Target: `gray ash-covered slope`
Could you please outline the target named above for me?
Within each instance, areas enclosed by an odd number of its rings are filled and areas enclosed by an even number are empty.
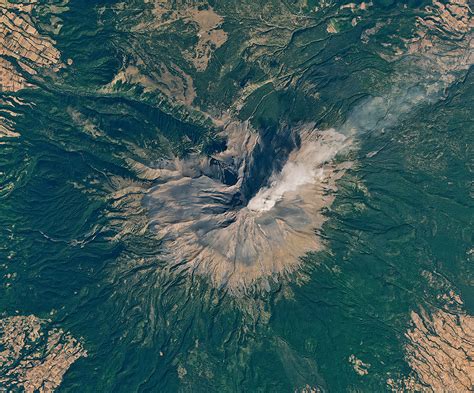
[[[343,170],[330,162],[336,153],[344,148],[347,142],[346,137],[333,131],[320,132],[309,125],[295,128],[284,127],[279,130],[266,130],[258,133],[247,123],[229,122],[222,131],[228,136],[227,149],[211,156],[200,156],[169,162],[158,169],[157,183],[143,200],[149,212],[152,228],[165,242],[168,258],[184,267],[210,277],[217,286],[225,286],[233,293],[245,291],[247,287],[263,277],[265,286],[269,285],[267,278],[278,274],[292,272],[299,263],[299,258],[309,251],[321,249],[313,231],[325,221],[320,210],[332,202],[331,190],[337,177],[334,172]]]

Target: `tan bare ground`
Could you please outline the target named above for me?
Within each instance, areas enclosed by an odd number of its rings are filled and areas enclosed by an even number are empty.
[[[81,343],[64,331],[54,328],[48,331],[46,327],[47,322],[33,315],[27,316],[15,316],[0,320],[0,342],[1,346],[0,357],[0,385],[15,392],[18,388],[27,393],[49,393],[54,391],[61,383],[64,375],[73,363],[81,357],[86,357],[87,353],[83,348]]]
[[[215,50],[223,45],[227,40],[227,33],[220,27],[224,21],[223,17],[216,13],[210,5],[205,9],[196,6],[186,5],[180,5],[174,6],[172,2],[167,0],[155,0],[152,12],[154,20],[151,22],[143,22],[135,26],[134,31],[166,28],[178,21],[194,25],[196,30],[197,44],[190,50],[183,55],[198,71],[204,71],[206,70]],[[145,0],[148,4],[151,0]]]
[[[417,36],[407,42],[408,54],[425,54],[435,61],[439,68],[448,72],[455,70],[466,69],[474,63],[474,37],[473,33],[474,23],[474,17],[467,0],[452,0],[446,5],[434,0],[432,6],[426,7],[427,16],[423,18],[419,17],[417,20],[418,28]],[[447,38],[457,40],[457,45],[455,49],[446,50],[443,41]]]
[[[369,363],[365,363],[361,360],[357,358],[354,354],[351,354],[349,358],[349,362],[353,367],[354,370],[358,375],[362,376],[367,375],[369,371],[367,370],[369,369],[371,365]]]
[[[35,3],[27,4],[13,4],[3,0],[0,4],[0,91],[8,91],[13,92],[32,86],[17,69],[15,65],[8,59],[12,58],[15,59],[17,65],[27,74],[36,74],[35,67],[52,67],[57,70],[60,65],[60,53],[54,46],[54,41],[47,37],[41,35],[34,26],[34,22],[29,14],[33,8]]]
[[[406,347],[407,361],[425,387],[424,391],[437,392],[467,392],[472,391],[474,384],[474,317],[464,313],[452,313],[442,310],[438,310],[430,316],[424,311],[411,313],[413,327],[407,331],[406,336],[409,341]]]
[[[208,10],[191,9],[189,13],[191,20],[197,24],[199,29],[197,36],[198,36],[198,42],[195,48],[194,53],[191,59],[194,65],[198,71],[204,71],[207,67],[214,50],[222,46],[227,40],[227,34],[223,29],[219,28],[223,22],[223,18],[219,15],[210,6]]]
[[[172,64],[171,69],[164,64],[159,64],[159,73],[154,72],[149,76],[145,75],[140,68],[142,62],[137,62],[136,65],[129,65],[120,71],[109,84],[102,89],[105,92],[111,92],[119,82],[142,86],[145,93],[149,93],[158,90],[172,100],[186,105],[191,106],[196,96],[192,78],[176,65]]]

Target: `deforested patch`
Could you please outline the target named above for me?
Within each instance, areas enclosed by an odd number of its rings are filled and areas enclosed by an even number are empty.
[[[186,105],[191,106],[196,95],[191,77],[175,64],[168,67],[163,63],[158,65],[156,72],[152,72],[148,75],[144,69],[146,68],[143,62],[139,60],[122,68],[108,84],[101,88],[101,92],[106,93],[110,93],[120,89],[128,85],[132,87],[137,86],[141,87],[144,93],[153,93],[160,92],[174,102],[178,102]]]
[[[210,6],[204,10],[196,8],[190,10],[189,14],[192,21],[197,24],[199,30],[197,34],[198,40],[190,59],[197,71],[203,71],[207,69],[210,60],[214,51],[223,45],[227,40],[227,33],[220,27],[223,22],[223,18],[219,15]]]
[[[148,31],[166,29],[173,25],[183,24],[194,29],[197,42],[190,50],[184,53],[184,57],[192,64],[197,71],[204,71],[206,70],[214,52],[226,42],[228,37],[226,32],[222,27],[224,20],[209,4],[203,2],[187,3],[176,3],[166,0],[145,0],[144,3],[152,5],[151,15],[146,21],[142,21],[133,27],[133,31]]]
[[[351,354],[348,359],[354,370],[359,376],[364,376],[368,374],[369,372],[369,368],[372,366],[368,363],[364,362],[353,354]]]
[[[37,6],[36,2],[30,2],[25,4],[6,1],[0,3],[0,92],[15,92],[25,88],[33,87],[34,85],[27,81],[26,76],[37,74],[37,69],[41,68],[52,68],[56,71],[65,64],[60,64],[60,53],[55,47],[55,42],[50,38],[41,34],[37,29],[36,25],[36,21],[32,16],[33,11]]]
[[[428,391],[471,391],[474,385],[474,318],[467,314],[453,314],[439,309],[430,316],[424,310],[419,313],[411,312],[413,326],[406,333],[408,343],[406,347],[407,361],[425,386],[429,387]]]
[[[36,1],[16,2],[1,0],[0,5],[0,92],[2,96],[0,100],[0,139],[7,138],[19,137],[20,133],[16,128],[14,119],[18,114],[14,108],[24,104],[23,100],[12,95],[24,89],[36,88],[36,81],[32,78],[39,78],[41,71],[50,70],[57,72],[66,65],[61,62],[61,54],[56,47],[56,42],[47,34],[57,34],[62,26],[62,21],[57,15],[65,11],[66,7],[62,6],[39,5]],[[39,13],[42,17],[50,20],[51,24],[40,24]],[[3,140],[0,144],[5,144]]]
[[[84,349],[82,343],[64,331],[56,328],[48,329],[49,322],[32,315],[27,316],[17,316],[0,319],[0,386],[8,391],[15,391],[19,389],[27,393],[38,392],[42,393],[53,392],[61,383],[64,375],[73,363],[82,357],[86,357],[87,353]]]

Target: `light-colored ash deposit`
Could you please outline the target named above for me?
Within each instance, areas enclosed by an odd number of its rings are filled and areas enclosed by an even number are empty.
[[[290,272],[299,264],[299,258],[307,252],[321,249],[321,244],[313,231],[325,221],[321,210],[332,202],[335,182],[347,165],[332,162],[336,155],[348,146],[350,138],[333,130],[319,131],[308,125],[293,129],[283,128],[276,132],[256,132],[247,123],[241,124],[231,122],[223,129],[228,137],[227,150],[211,156],[177,160],[163,165],[159,182],[145,198],[144,202],[149,210],[152,227],[165,242],[168,255],[175,263],[186,262],[185,266],[205,275],[210,275],[215,285],[226,285],[231,292],[240,292],[260,278]]]

